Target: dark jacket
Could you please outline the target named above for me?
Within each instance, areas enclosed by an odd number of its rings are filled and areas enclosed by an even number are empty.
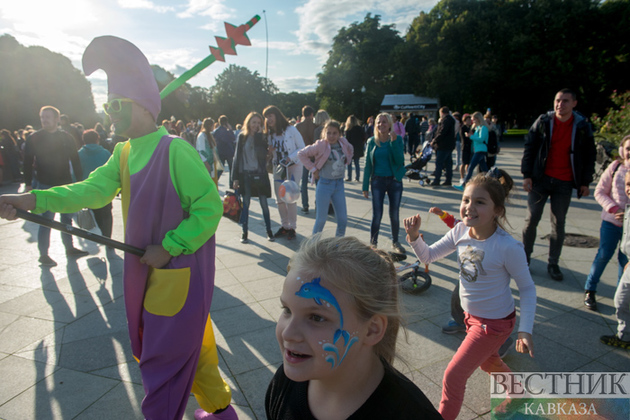
[[[433,138],[433,142],[437,145],[436,149],[439,150],[452,151],[455,147],[455,119],[450,115],[446,115],[439,121],[435,135]]]
[[[543,177],[550,148],[555,113],[551,111],[546,114],[541,114],[531,127],[525,141],[521,169],[524,178],[531,178],[534,183],[539,182]],[[593,175],[595,171],[595,165],[596,149],[590,125],[582,115],[574,111],[573,115],[574,119],[571,145],[571,162],[573,174],[573,185],[578,191],[579,198],[579,187],[589,185],[593,180]]]
[[[69,162],[71,162],[76,179],[83,180],[83,174],[80,159],[77,150],[75,141],[71,135],[64,131],[59,129],[52,133],[41,129],[31,135],[26,141],[24,159],[24,177],[26,186],[31,186],[33,179],[33,165],[35,165],[37,172],[37,181],[45,185],[54,186],[69,184],[73,182]]]
[[[254,136],[254,144],[255,152],[258,162],[258,175],[261,175],[261,180],[258,184],[258,194],[251,194],[255,196],[260,195],[271,196],[271,188],[268,174],[266,171],[268,144],[263,137],[262,133],[256,133]],[[245,181],[245,175],[243,158],[244,156],[244,148],[247,138],[242,132],[238,138],[234,157],[232,170],[230,174],[230,185],[232,185],[235,179],[239,181],[240,188],[243,188]]]
[[[228,160],[233,158],[235,152],[235,148],[234,144],[235,140],[235,136],[232,130],[230,130],[224,126],[220,126],[215,130],[213,131],[213,135],[217,144],[217,149],[219,156],[221,160]]]
[[[357,125],[352,128],[345,133],[346,138],[353,147],[354,151],[353,157],[354,159],[359,158],[364,156],[365,137],[365,133],[362,127]]]

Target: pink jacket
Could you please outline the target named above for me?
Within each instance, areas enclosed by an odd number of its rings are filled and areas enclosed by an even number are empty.
[[[602,219],[620,227],[622,226],[622,222],[617,221],[614,217],[615,211],[624,211],[626,205],[629,201],[628,197],[625,193],[625,175],[629,168],[630,163],[625,164],[618,161],[613,161],[607,168],[602,175],[595,189],[594,196],[598,203],[602,206],[603,210],[601,215]],[[611,176],[619,164],[619,166],[614,175],[614,180]]]
[[[331,152],[331,146],[326,140],[320,139],[313,144],[302,149],[298,153],[298,158],[302,163],[306,169],[310,171],[314,168],[320,170],[327,160]],[[340,137],[339,142],[346,159],[346,165],[352,161],[353,155],[353,147],[344,137]],[[310,159],[313,158],[314,162]]]

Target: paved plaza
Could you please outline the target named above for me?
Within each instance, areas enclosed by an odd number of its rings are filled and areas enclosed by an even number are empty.
[[[138,367],[131,354],[122,295],[122,253],[75,237],[75,246],[91,252],[86,258],[66,258],[58,231],[51,234],[51,257],[60,264],[51,269],[38,266],[37,225],[22,220],[10,221],[0,220],[0,418],[10,420],[82,419],[141,419],[140,403],[144,395]],[[251,199],[249,244],[240,244],[240,226],[224,217],[216,234],[216,285],[211,309],[222,373],[233,390],[233,403],[241,419],[265,419],[264,402],[266,387],[282,360],[275,337],[275,324],[281,312],[279,299],[288,261],[303,238],[310,236],[315,219],[314,211],[305,216],[299,213],[296,240],[267,241],[258,200]],[[548,241],[539,238],[550,233],[548,205],[539,228],[531,266],[532,275],[537,287],[538,301],[534,331],[535,359],[512,350],[504,360],[515,371],[630,371],[630,352],[601,345],[599,336],[616,332],[613,302],[617,273],[616,258],[608,265],[598,289],[598,313],[587,310],[583,304],[583,285],[597,249],[565,247],[559,264],[566,277],[561,283],[549,279],[546,268]],[[450,297],[457,278],[456,254],[429,266],[434,284],[423,295],[403,297],[408,317],[407,336],[399,339],[400,358],[395,365],[420,387],[437,408],[440,399],[442,374],[465,335],[445,335],[440,327],[450,319]],[[430,188],[405,180],[400,219],[420,212],[426,242],[433,243],[448,229],[436,216],[428,217],[428,209],[434,205],[457,215],[461,193],[448,187]],[[506,142],[497,164],[514,176],[518,188],[513,192],[507,212],[512,234],[520,240],[526,209],[526,197],[521,188],[520,164],[522,141]],[[362,198],[360,182],[345,184],[349,218],[347,234],[368,242],[371,217],[371,201]],[[478,369],[469,381],[460,419],[490,418],[489,376]],[[592,196],[573,202],[567,218],[567,232],[599,237],[600,207]],[[385,210],[379,242],[381,249],[391,248],[388,216]],[[122,225],[119,199],[114,200],[114,238],[122,241]],[[275,200],[269,200],[274,232],[279,228]],[[198,405],[191,395],[185,419],[191,420]],[[329,216],[324,233],[334,235],[335,221]],[[17,192],[17,185],[4,185],[0,193]],[[228,173],[220,179],[220,191],[227,189]],[[513,291],[518,306],[518,293],[512,281]],[[310,195],[312,208],[315,194],[311,186]]]

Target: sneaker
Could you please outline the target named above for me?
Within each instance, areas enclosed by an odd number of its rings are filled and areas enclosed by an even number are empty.
[[[296,238],[296,233],[294,229],[289,229],[288,231],[287,238],[288,240],[292,240]]]
[[[66,249],[66,255],[69,256],[80,257],[89,255],[89,252],[75,248],[68,248],[70,249]]]
[[[41,257],[40,255],[39,261],[40,265],[48,267],[52,267],[57,266],[57,263],[47,255],[42,255]]]
[[[247,244],[249,242],[248,239],[248,234],[247,232],[243,232],[242,235],[240,242],[244,244]]]
[[[596,292],[594,291],[585,291],[584,305],[589,309],[594,311],[597,310],[597,306],[596,297],[595,299]]]
[[[275,241],[275,239],[272,231],[270,230],[271,229],[267,230],[267,237],[268,241],[273,242]]]
[[[442,332],[446,334],[453,334],[461,332],[466,332],[466,328],[465,325],[460,324],[456,322],[457,321],[451,319],[447,324],[442,327]]]
[[[616,335],[610,335],[608,336],[602,336],[600,337],[600,341],[605,344],[611,346],[618,347],[626,349],[630,349],[630,341],[626,341],[622,340]]]
[[[238,420],[238,416],[234,408],[230,404],[227,408],[220,412],[209,413],[202,409],[195,410],[194,415],[194,420]]]
[[[354,180],[357,182],[361,182],[359,178],[358,178]]]
[[[392,250],[393,249],[395,253],[402,254],[406,254],[406,252],[399,242],[394,242],[392,246]]]
[[[346,178],[345,180],[346,182],[350,182],[351,180],[351,178]]]
[[[459,191],[463,192],[464,190],[464,184],[460,184],[462,185],[452,185],[453,188]]]
[[[285,236],[289,233],[289,230],[284,228],[285,227],[281,227],[275,234],[274,236],[275,238],[279,238]]]
[[[563,279],[563,274],[560,270],[558,264],[548,264],[547,270],[551,278],[556,281],[562,281]]]
[[[429,184],[431,186],[436,187],[440,186],[440,185],[439,181],[434,180],[434,181]]]
[[[514,343],[513,337],[509,336],[506,341],[502,344],[498,351],[500,358],[503,359],[508,353]]]
[[[304,214],[309,214],[309,208],[308,206],[304,206],[303,208],[302,206],[301,212]]]
[[[450,182],[445,182],[440,185],[444,186],[452,186],[452,183]]]

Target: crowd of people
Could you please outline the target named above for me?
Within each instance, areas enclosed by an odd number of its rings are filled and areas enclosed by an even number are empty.
[[[125,256],[125,297],[132,349],[140,364],[147,395],[141,407],[146,418],[181,418],[191,388],[200,403],[195,419],[233,419],[237,417],[230,405],[230,392],[215,366],[216,349],[208,316],[212,294],[214,267],[214,236],[221,214],[218,184],[223,172],[229,172],[229,185],[243,197],[241,242],[248,243],[251,197],[259,198],[268,241],[297,238],[298,202],[282,200],[282,186],[288,179],[299,185],[302,214],[311,212],[310,190],[314,187],[315,223],[311,235],[291,259],[281,298],[283,310],[275,332],[284,358],[267,391],[265,406],[269,419],[326,417],[326,413],[339,413],[339,417],[435,418],[454,419],[459,415],[468,378],[479,367],[486,372],[511,371],[501,358],[511,346],[516,310],[509,283],[514,278],[520,293],[520,320],[515,349],[533,357],[536,292],[529,269],[537,227],[548,197],[552,203],[548,274],[555,281],[564,279],[558,263],[563,245],[565,218],[575,189],[579,198],[588,195],[594,172],[595,147],[591,128],[577,110],[576,93],[565,88],[554,96],[554,110],[540,116],[532,126],[525,142],[521,168],[528,204],[522,243],[504,230],[507,219],[506,198],[515,185],[510,175],[496,165],[502,131],[495,116],[478,112],[462,115],[442,106],[437,121],[425,115],[381,113],[367,119],[365,126],[352,114],[341,123],[330,118],[327,111],[305,106],[296,121],[290,121],[276,105],[250,113],[234,131],[227,116],[186,123],[167,120],[156,126],[160,103],[145,57],[133,45],[111,36],[88,46],[86,72],[108,67],[110,97],[105,109],[114,124],[111,138],[100,124],[88,131],[72,125],[52,106],[40,110],[41,131],[1,132],[4,168],[17,181],[24,180],[28,194],[0,196],[0,217],[15,218],[15,207],[52,216],[59,211],[63,218],[83,207],[93,208],[103,235],[112,236],[111,200],[121,187],[127,242],[147,250],[143,257]],[[445,333],[463,332],[467,335],[444,373],[441,403],[437,411],[419,389],[392,366],[401,319],[398,283],[390,255],[377,247],[386,194],[393,253],[406,253],[400,242],[400,207],[407,154],[412,161],[427,146],[436,151],[432,187],[450,186],[462,191],[459,219],[437,208],[431,208],[451,229],[432,246],[422,240],[420,215],[402,220],[407,242],[422,263],[429,263],[457,251],[460,270],[458,284],[451,299],[453,319],[442,328]],[[600,246],[585,287],[585,306],[595,311],[597,282],[619,243],[618,335],[601,337],[604,344],[630,348],[629,272],[624,272],[628,242],[626,206],[630,192],[630,135],[620,146],[620,160],[606,170],[594,193],[603,208]],[[344,184],[360,181],[364,197],[373,203],[369,242],[345,237],[348,216]],[[140,63],[136,87],[118,83],[126,74],[102,63],[103,50],[122,48]],[[48,267],[57,264],[48,255],[49,231],[42,227],[39,233],[40,263]],[[320,235],[331,211],[337,222],[335,237],[323,239]],[[268,202],[274,190],[280,225],[274,234]],[[187,295],[167,281],[184,275],[193,292]],[[69,256],[85,256],[66,235],[63,242]],[[169,296],[163,304],[152,302],[159,288],[168,288]],[[461,176],[459,184],[453,183],[453,172]],[[174,343],[188,343],[175,351]]]

